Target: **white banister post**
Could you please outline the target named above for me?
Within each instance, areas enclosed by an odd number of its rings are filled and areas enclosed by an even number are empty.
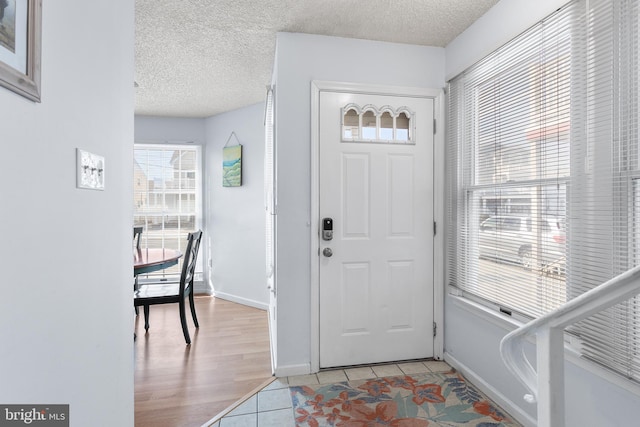
[[[564,332],[563,328],[544,326],[537,330],[537,343],[538,405],[537,411],[538,427],[564,427],[565,423],[564,350]]]

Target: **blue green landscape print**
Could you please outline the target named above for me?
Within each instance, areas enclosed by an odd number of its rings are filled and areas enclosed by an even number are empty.
[[[223,187],[237,187],[242,185],[242,145],[237,145],[223,148]]]

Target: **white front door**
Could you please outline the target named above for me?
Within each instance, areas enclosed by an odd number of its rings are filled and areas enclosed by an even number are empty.
[[[320,219],[319,278],[320,368],[432,357],[434,352],[433,335],[434,306],[433,301],[433,147],[434,100],[427,98],[320,91],[319,108],[319,215]],[[332,240],[324,240],[322,227],[333,228]]]

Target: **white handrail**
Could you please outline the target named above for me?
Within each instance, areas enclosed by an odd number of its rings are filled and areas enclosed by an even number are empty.
[[[502,358],[509,371],[515,375],[530,392],[524,397],[527,402],[532,403],[538,402],[538,427],[564,427],[564,328],[630,298],[640,293],[640,265],[573,299],[555,310],[520,327],[507,335],[501,340],[500,349]],[[537,349],[537,372],[528,359],[524,351],[526,336],[536,335]]]

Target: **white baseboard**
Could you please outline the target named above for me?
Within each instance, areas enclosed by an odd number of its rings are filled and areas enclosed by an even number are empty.
[[[194,292],[196,295],[201,294],[211,295],[212,293],[210,287],[203,281],[195,281],[194,284]]]
[[[268,303],[265,303],[245,298],[223,292],[213,290],[213,296],[218,298],[233,302],[252,307],[263,310],[268,310]]]
[[[482,378],[474,371],[457,360],[456,358],[445,352],[444,357],[445,361],[457,370],[473,384],[497,404],[506,411],[525,427],[536,427],[538,422],[529,414],[524,411],[510,399],[505,396]]]
[[[275,377],[282,377],[302,375],[307,375],[311,373],[310,364],[305,364],[294,365],[278,366],[275,367]]]

